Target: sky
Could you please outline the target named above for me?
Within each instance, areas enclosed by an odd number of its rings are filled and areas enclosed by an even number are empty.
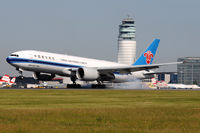
[[[152,42],[154,38],[158,38],[161,40],[155,60],[155,63],[176,62],[178,57],[200,56],[199,48],[200,49],[199,41],[200,37],[200,7],[200,0],[82,0],[28,0],[0,0],[0,75],[6,74],[17,75],[17,71],[5,61],[6,57],[13,52],[21,50],[38,50],[50,52],[69,54],[73,55],[113,61],[117,61],[117,40],[119,28],[119,24],[121,24],[122,19],[126,18],[128,15],[136,20],[136,31],[137,53],[137,57],[141,54],[148,45]],[[160,71],[176,71],[176,65],[161,68]]]

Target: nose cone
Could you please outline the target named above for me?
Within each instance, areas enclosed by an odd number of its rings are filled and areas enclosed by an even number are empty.
[[[15,52],[13,53],[6,58],[6,61],[11,65],[16,67],[16,64],[19,58],[19,52]]]
[[[9,55],[6,59],[6,60],[10,65],[11,63],[11,59]]]

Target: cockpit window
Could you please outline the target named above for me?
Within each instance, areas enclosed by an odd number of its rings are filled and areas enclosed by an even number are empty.
[[[18,57],[20,56],[16,54],[11,54],[10,56]]]

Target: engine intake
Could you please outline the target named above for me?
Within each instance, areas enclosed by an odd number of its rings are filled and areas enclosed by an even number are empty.
[[[93,81],[99,78],[99,74],[97,70],[93,68],[79,68],[77,72],[77,78],[81,80],[88,81]]]

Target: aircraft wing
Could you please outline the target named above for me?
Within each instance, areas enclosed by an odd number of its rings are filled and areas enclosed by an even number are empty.
[[[96,69],[101,73],[116,72],[122,73],[120,74],[134,72],[143,70],[147,70],[159,68],[161,66],[169,65],[174,64],[180,64],[183,62],[173,62],[171,63],[156,64],[146,65],[140,65],[128,66],[124,66],[108,67],[100,67]]]

